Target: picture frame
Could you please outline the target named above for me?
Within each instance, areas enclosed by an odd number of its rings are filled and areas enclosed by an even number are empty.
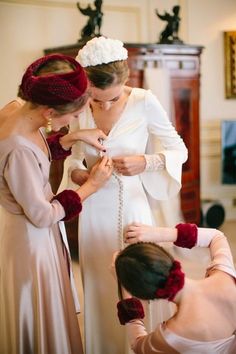
[[[225,97],[228,99],[236,98],[236,31],[225,31],[224,34],[224,43],[225,65]]]
[[[222,171],[222,183],[225,184],[232,184],[236,185],[236,119],[231,119],[233,120],[223,120],[221,123],[221,155],[222,159],[221,163]]]

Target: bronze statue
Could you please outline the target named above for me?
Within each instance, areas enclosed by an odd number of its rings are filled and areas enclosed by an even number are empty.
[[[172,8],[173,14],[172,14],[165,12],[163,16],[159,14],[157,8],[156,10],[156,14],[161,20],[166,21],[167,21],[167,24],[165,28],[161,33],[159,39],[159,43],[164,44],[183,43],[183,41],[178,37],[178,33],[180,21],[181,20],[179,16],[180,6],[177,5]]]
[[[81,8],[79,2],[77,3],[77,7],[82,14],[89,17],[89,18],[86,25],[82,28],[81,33],[81,38],[79,41],[85,42],[94,37],[97,37],[101,35],[100,31],[101,27],[103,14],[101,10],[102,4],[102,0],[95,0],[94,3],[94,8],[92,8],[90,4],[85,8]]]

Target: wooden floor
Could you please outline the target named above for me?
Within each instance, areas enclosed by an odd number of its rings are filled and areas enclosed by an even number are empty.
[[[81,314],[78,315],[78,319],[79,321],[82,338],[83,338],[84,333],[83,316],[83,296],[82,283],[80,273],[78,258],[74,254],[73,256],[73,260],[72,265],[73,263],[73,268],[76,284],[79,296],[79,298],[81,306]],[[221,231],[224,232],[227,237],[230,244],[233,256],[236,264],[236,219],[235,217],[235,221],[228,221],[223,224],[220,228]]]

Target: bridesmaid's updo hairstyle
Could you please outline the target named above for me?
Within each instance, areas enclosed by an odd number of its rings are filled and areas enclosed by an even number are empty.
[[[121,285],[132,295],[140,299],[148,300],[156,298],[156,290],[159,288],[163,288],[167,280],[174,261],[173,257],[161,247],[152,243],[137,243],[128,246],[120,252],[116,259],[115,264],[116,271],[118,282],[118,289],[120,298],[122,299]]]

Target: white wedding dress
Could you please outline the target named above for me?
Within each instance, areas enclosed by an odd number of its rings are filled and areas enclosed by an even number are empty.
[[[118,299],[116,282],[109,269],[113,253],[123,247],[123,228],[134,221],[152,225],[155,221],[150,207],[149,198],[156,200],[167,200],[177,195],[181,187],[182,164],[187,160],[187,150],[182,140],[171,123],[166,113],[154,95],[148,90],[133,88],[125,108],[120,118],[113,127],[104,143],[108,156],[139,155],[161,153],[165,156],[165,168],[161,170],[145,172],[139,175],[131,176],[124,176],[113,174],[110,180],[97,192],[88,198],[83,204],[83,209],[79,217],[79,241],[80,261],[84,290],[85,318],[85,338],[86,354],[124,354],[128,352],[124,329],[118,322],[116,311],[116,304]],[[74,168],[86,168],[83,163],[84,160],[89,170],[99,158],[99,153],[95,148],[83,143],[79,143],[73,146],[72,155],[65,161],[64,174],[61,186],[69,188],[74,187],[69,175]],[[146,313],[148,325],[160,322],[171,314],[167,304],[163,306],[161,302],[155,302]],[[71,126],[71,131],[96,127],[90,108],[88,107],[80,116],[79,120]],[[160,151],[154,151],[159,145]],[[155,311],[156,303],[158,310]],[[157,139],[158,144],[154,143]]]

